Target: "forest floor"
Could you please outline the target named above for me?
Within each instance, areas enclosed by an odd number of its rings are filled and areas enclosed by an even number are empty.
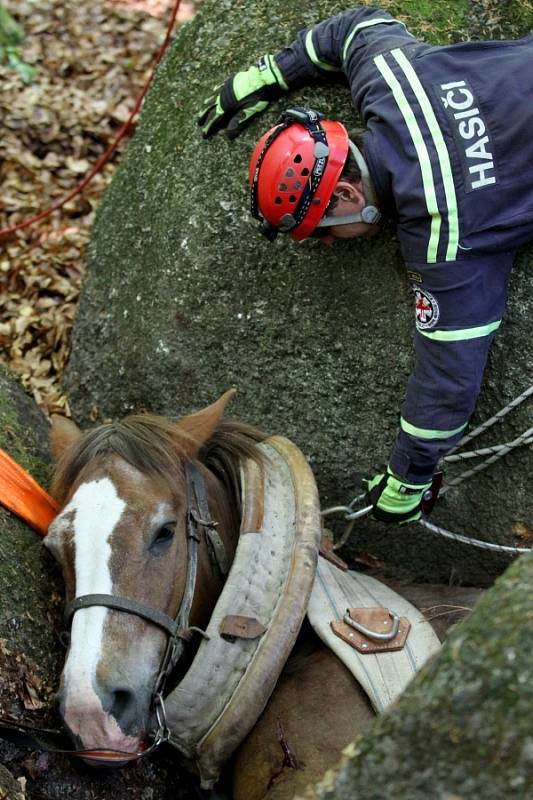
[[[26,34],[19,48],[21,62],[35,70],[32,79],[0,60],[0,129],[0,228],[13,226],[43,211],[69,193],[80,182],[118,134],[151,72],[157,51],[161,45],[175,0],[38,0],[1,0],[0,5],[10,13]],[[70,414],[68,401],[61,389],[60,378],[69,354],[70,336],[86,261],[86,251],[95,211],[116,170],[127,143],[127,136],[86,189],[63,207],[39,223],[0,239],[0,359],[9,365],[44,412]],[[193,17],[198,0],[180,3],[178,24]]]

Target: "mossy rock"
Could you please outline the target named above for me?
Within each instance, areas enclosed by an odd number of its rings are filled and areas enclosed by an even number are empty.
[[[360,491],[360,478],[387,460],[396,433],[400,405],[411,366],[413,325],[411,295],[395,237],[390,231],[373,242],[347,242],[328,249],[314,241],[297,246],[281,237],[273,246],[257,234],[248,214],[247,165],[255,142],[288,102],[314,105],[352,125],[357,122],[346,88],[311,87],[274,106],[232,144],[223,135],[205,143],[194,121],[202,100],[230,73],[291,41],[299,29],[351,6],[349,2],[280,0],[250,3],[241,0],[206,0],[195,20],[180,29],[150,89],[136,134],[100,209],[90,248],[90,266],[75,327],[72,355],[65,382],[75,414],[81,423],[144,408],[173,415],[206,405],[231,384],[239,388],[234,412],[268,430],[289,436],[305,451],[315,472],[324,505],[346,503]],[[528,484],[533,467],[531,448],[518,451],[453,493],[437,509],[434,520],[451,529],[504,544],[524,544],[519,535],[530,536],[533,502]],[[488,582],[509,563],[508,557],[443,541],[416,526],[389,530],[372,522],[357,523],[355,543],[345,549],[347,559],[363,553],[413,577],[435,581]],[[492,352],[474,424],[493,414],[525,389],[533,371],[529,326],[533,311],[533,249],[523,251],[512,278],[508,311]],[[381,4],[427,41],[446,44],[466,37],[493,33],[491,2],[421,0],[385,1]],[[499,3],[497,35],[528,33],[528,2]],[[530,410],[523,405],[480,441],[483,446],[513,439],[530,425]]]
[[[51,557],[43,546],[41,537],[8,511],[0,508],[0,713],[9,713],[29,721],[35,711],[39,720],[53,708],[53,694],[57,689],[63,653],[56,634],[60,628],[63,589],[60,575]],[[47,485],[50,468],[50,457],[48,445],[48,421],[18,383],[4,368],[0,368],[0,447],[25,469],[43,486]]]

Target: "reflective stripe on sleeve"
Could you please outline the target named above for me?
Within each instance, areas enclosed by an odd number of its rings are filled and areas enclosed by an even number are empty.
[[[446,439],[462,431],[468,423],[467,422],[455,429],[451,430],[435,430],[419,428],[411,424],[401,417],[400,424],[402,430],[406,433],[419,438],[426,439]]]
[[[313,30],[309,30],[305,38],[305,45],[306,51],[311,61],[318,67],[326,71],[332,71],[339,72],[340,68],[320,60],[318,57],[312,38]]]
[[[418,333],[430,339],[440,341],[460,341],[483,337],[488,335],[499,328],[501,324],[501,319],[497,321],[481,326],[458,330],[438,330],[429,332],[417,328]]]
[[[288,90],[288,86],[280,69],[275,60],[274,56],[268,55],[264,58],[267,60],[270,67],[272,71],[275,76],[278,83],[283,90]]]
[[[373,18],[357,24],[348,36],[344,44],[342,55],[343,62],[346,58],[347,54],[350,45],[355,35],[361,30],[365,28],[380,24],[388,24],[395,23],[400,24],[405,28],[406,28],[405,24],[399,20],[386,18]],[[406,29],[407,33],[411,35]]]

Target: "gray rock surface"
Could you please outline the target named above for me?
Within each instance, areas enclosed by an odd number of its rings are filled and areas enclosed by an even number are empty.
[[[204,143],[194,121],[201,102],[222,79],[264,53],[278,50],[300,29],[351,4],[313,0],[306,4],[277,0],[254,3],[231,0],[206,0],[198,16],[178,33],[148,96],[137,131],[99,213],[91,245],[90,267],[76,324],[72,355],[66,381],[75,415],[81,423],[142,408],[174,415],[205,405],[231,384],[239,388],[234,412],[268,430],[289,436],[305,450],[317,477],[324,505],[347,501],[360,491],[360,477],[386,461],[394,440],[406,379],[412,366],[412,298],[394,235],[389,230],[376,241],[343,243],[329,249],[316,242],[298,246],[286,240],[270,244],[256,233],[248,213],[247,165],[256,138],[275,121],[283,105],[290,102],[312,104],[352,125],[357,121],[346,89],[311,87],[276,105],[232,144],[223,137]],[[533,457],[531,448],[518,451],[452,494],[436,509],[434,520],[454,530],[506,544],[531,544],[532,496],[529,486]],[[363,554],[422,580],[486,583],[509,563],[509,558],[443,541],[415,526],[393,530],[367,521],[360,523],[344,557]],[[493,414],[526,388],[533,372],[529,330],[533,307],[533,249],[522,251],[512,279],[508,312],[492,353],[474,424]],[[490,2],[386,2],[382,4],[428,40],[446,43],[469,35],[523,35],[528,31],[527,3],[511,2],[496,10]],[[531,425],[531,403],[482,438],[483,445],[511,440]]]

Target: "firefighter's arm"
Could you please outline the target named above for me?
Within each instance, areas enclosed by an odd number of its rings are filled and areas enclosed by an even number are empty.
[[[461,439],[476,403],[490,346],[501,321],[506,301],[508,280],[514,255],[507,252],[434,265],[425,269],[423,282],[414,286],[416,317],[415,349],[416,357],[415,367],[409,379],[405,398],[401,411],[400,429],[389,461],[389,471],[400,483],[411,488],[419,487],[420,499],[432,479],[438,463]]]
[[[300,32],[293,43],[276,54],[265,55],[256,64],[227,78],[204,103],[198,118],[204,137],[208,137],[220,130],[225,130],[230,139],[236,137],[255,115],[265,110],[271,101],[277,99],[283,92],[306,85],[324,81],[337,81],[346,82],[346,65],[363,52],[367,42],[383,34],[392,35],[396,43],[413,38],[406,30],[404,24],[395,20],[386,12],[379,9],[363,7],[347,11]]]
[[[275,59],[284,75],[287,85],[292,89],[319,82],[335,80],[346,82],[357,68],[359,62],[374,48],[386,48],[385,39],[390,47],[401,46],[408,42],[413,42],[414,38],[407,30],[404,24],[380,8],[360,7],[339,14],[300,32],[293,43],[276,54]]]

